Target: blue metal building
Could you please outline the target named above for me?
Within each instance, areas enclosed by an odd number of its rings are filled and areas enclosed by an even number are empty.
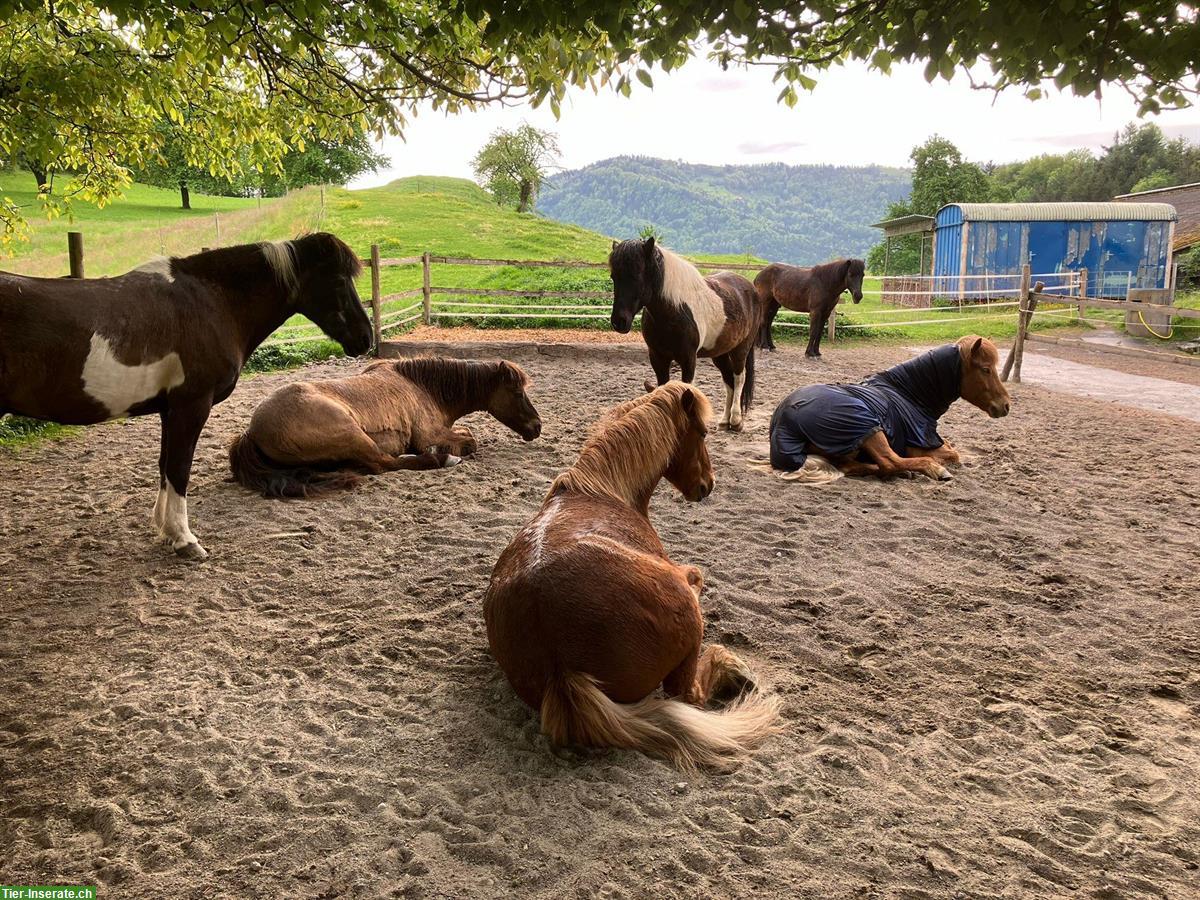
[[[1172,264],[1172,241],[1177,215],[1174,207],[1164,203],[1041,203],[977,204],[946,204],[937,212],[934,229],[933,274],[946,278],[935,283],[947,296],[980,297],[991,287],[1014,287],[1015,279],[1000,278],[991,283],[988,277],[1020,275],[1022,264],[1029,262],[1035,280],[1042,280],[1050,290],[1063,284],[1053,276],[1070,274],[1082,268],[1088,269],[1088,297],[1124,298],[1129,288],[1167,288]],[[961,280],[962,273],[973,277]]]

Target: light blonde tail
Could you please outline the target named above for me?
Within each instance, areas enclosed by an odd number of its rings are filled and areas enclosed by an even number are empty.
[[[779,713],[779,698],[754,690],[720,710],[707,710],[675,700],[648,698],[633,704],[618,704],[607,697],[590,675],[569,673],[559,679],[546,691],[541,708],[542,731],[555,743],[632,749],[665,759],[684,771],[705,768],[728,770],[743,760],[751,750],[775,731]]]

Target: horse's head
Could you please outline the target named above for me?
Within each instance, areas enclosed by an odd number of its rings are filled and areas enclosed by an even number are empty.
[[[848,259],[844,261],[845,271],[843,282],[843,290],[847,290],[851,293],[854,303],[860,303],[863,298],[863,283],[865,275],[865,261],[861,259]]]
[[[360,274],[362,267],[357,255],[341,240],[328,233],[316,233],[291,241],[286,244],[264,244],[264,249],[281,279],[291,287],[294,306],[340,344],[348,355],[357,356],[367,352],[373,344],[373,329],[355,287],[355,278]],[[290,254],[278,252],[281,246],[291,246]],[[268,247],[275,248],[275,253],[268,251]]]
[[[1010,407],[1009,395],[998,375],[997,368],[999,360],[998,350],[991,341],[975,335],[960,338],[957,343],[961,359],[960,395],[965,400],[986,412],[995,419],[1008,414]]]
[[[488,401],[488,413],[529,442],[540,435],[542,425],[540,417],[527,394],[528,376],[519,366],[506,360],[499,363],[499,377]]]
[[[715,480],[706,442],[709,421],[712,413],[709,402],[703,393],[688,384],[679,395],[678,406],[680,419],[676,449],[663,476],[690,501],[699,502],[709,495],[713,489]]]
[[[654,237],[643,240],[631,239],[619,243],[614,241],[609,259],[610,275],[614,285],[614,301],[611,316],[611,324],[614,331],[625,334],[631,330],[634,318],[662,288],[662,268]]]

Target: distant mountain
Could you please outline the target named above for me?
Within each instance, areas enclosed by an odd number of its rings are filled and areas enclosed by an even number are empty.
[[[709,166],[645,157],[622,156],[555,175],[544,184],[536,209],[544,215],[617,237],[634,237],[645,224],[653,224],[672,248],[689,253],[751,253],[763,258],[797,264],[815,264],[840,256],[862,256],[882,236],[869,225],[885,217],[888,203],[908,198],[911,173],[904,169],[880,167],[792,166],[780,164]]]

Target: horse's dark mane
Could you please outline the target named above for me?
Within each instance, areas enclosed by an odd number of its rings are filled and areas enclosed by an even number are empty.
[[[373,364],[369,369],[381,365],[392,365],[398,373],[421,385],[438,400],[456,404],[465,401],[482,401],[496,388],[498,381],[508,375],[516,386],[523,388],[529,383],[527,374],[516,365],[502,361],[485,361],[419,357]]]
[[[812,267],[810,271],[810,278],[824,285],[833,285],[840,284],[853,273],[865,274],[865,260],[853,258],[840,258],[833,261]]]
[[[319,232],[298,237],[290,242],[297,266],[302,269],[306,265],[333,260],[333,270],[356,279],[362,272],[362,262],[356,253],[344,242],[330,233]]]
[[[265,243],[252,243],[214,249],[171,260],[173,272],[225,281],[231,280],[244,281],[269,273],[276,278],[283,277],[272,261]],[[286,250],[297,273],[317,267],[354,278],[362,272],[361,260],[348,245],[334,235],[324,232],[305,235],[287,242],[280,242],[274,246]]]
[[[649,277],[653,279],[653,285],[656,294],[661,295],[664,277],[661,253],[656,245],[652,263],[648,267],[644,241],[640,239],[630,239],[617,243],[610,252],[609,263],[611,271],[621,270],[636,271],[643,280],[647,277],[646,269],[650,268]]]

